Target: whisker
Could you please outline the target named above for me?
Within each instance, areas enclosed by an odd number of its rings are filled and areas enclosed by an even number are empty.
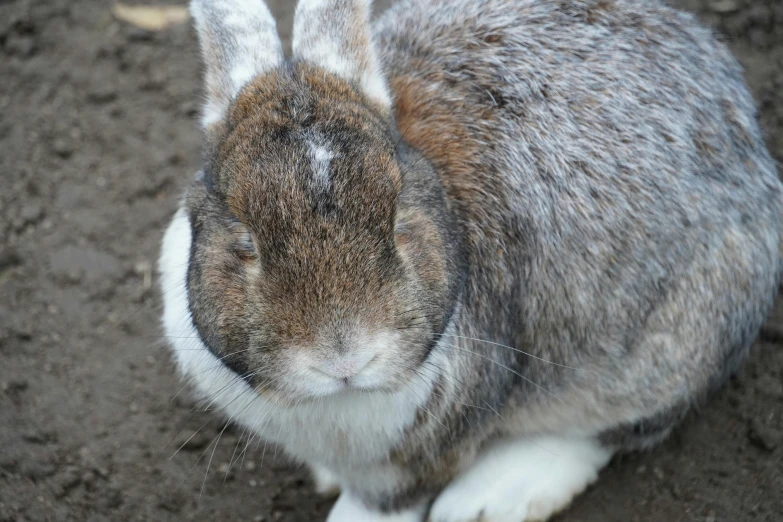
[[[465,349],[454,346],[451,346],[452,349],[456,349],[462,351],[472,354],[495,364],[509,371],[552,397],[561,402],[563,402],[561,398],[557,396],[542,386],[538,384],[526,377],[505,365],[493,359],[482,354]]]
[[[466,403],[452,397],[440,394],[433,389],[431,393],[435,395],[453,403],[459,404],[466,407],[478,409],[487,411],[491,411],[495,413],[502,418],[494,409],[475,405]],[[427,382],[425,378],[417,369],[413,368],[407,368],[410,370],[416,375],[420,378],[424,380],[425,384]]]
[[[222,363],[222,361],[231,356],[251,350],[252,349],[247,349],[234,352],[226,355],[217,359],[219,363],[209,368],[200,371],[195,374],[191,375],[177,392],[170,400],[170,402],[174,400],[178,395],[198,377],[207,372],[216,370],[224,366]],[[250,375],[246,375],[241,378],[250,377]]]
[[[499,343],[471,337],[453,334],[443,333],[439,336],[446,336],[480,342],[499,347],[509,349],[515,352],[520,353],[536,360],[560,367],[577,371],[583,371],[598,374],[600,375],[600,372],[588,369],[574,367],[544,359],[519,349]]]
[[[224,477],[223,482],[225,484],[228,478],[230,472],[235,462],[235,457],[237,453],[238,449],[241,444],[243,438],[248,428],[244,426],[242,432],[239,436],[233,452],[229,460],[229,464]]]
[[[506,349],[522,354],[535,360],[555,366],[576,371],[587,372],[606,377],[606,375],[600,371],[586,368],[581,368],[575,367],[545,359],[520,349],[504,344],[473,337],[446,333],[445,332],[438,334],[433,334],[436,338],[449,337],[479,342]],[[396,329],[401,331],[418,329],[425,330],[427,329],[418,325],[398,327]]]
[[[204,490],[212,460],[213,460],[217,447],[222,436],[225,431],[229,425],[227,421],[219,434],[216,441],[206,469],[205,474],[200,491],[198,499],[200,500]]]
[[[446,426],[440,419],[440,418],[435,415],[428,409],[424,405],[425,400],[422,400],[422,404],[418,406],[420,408],[433,418],[437,422],[445,429],[448,430]],[[416,391],[404,380],[397,378],[396,381],[403,384],[415,395],[420,399],[422,399],[421,394]],[[426,399],[426,397],[423,398]]]

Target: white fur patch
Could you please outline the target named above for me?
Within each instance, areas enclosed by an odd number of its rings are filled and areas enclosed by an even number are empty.
[[[369,23],[370,1],[366,0],[339,1],[333,0],[300,0],[295,15],[292,48],[295,56],[318,66],[348,81],[355,82],[366,96],[382,107],[391,108],[391,98],[386,80],[383,75],[372,39]],[[365,40],[369,45],[357,46],[356,42]],[[358,14],[361,19],[352,19]]]
[[[569,505],[572,499],[597,478],[598,472],[610,459],[612,453],[593,439],[550,437],[543,437],[529,440],[513,440],[499,443],[487,449],[476,462],[451,484],[436,500],[431,510],[430,522],[473,522],[479,519],[488,522],[518,522],[546,520]]]
[[[383,107],[391,107],[392,102],[388,86],[385,79],[379,70],[374,70],[363,73],[361,77],[361,87],[364,92],[369,98],[374,100]]]
[[[312,162],[313,178],[315,185],[325,191],[331,187],[330,168],[331,161],[336,155],[328,148],[321,144],[312,141],[308,143],[310,158]]]
[[[339,480],[339,477],[324,467],[316,464],[311,464],[310,466],[312,473],[315,489],[317,493],[323,496],[330,496],[339,494],[341,487]]]
[[[347,58],[340,46],[340,42],[329,38],[329,35],[322,35],[307,47],[306,56],[308,60],[334,74],[343,78],[352,78],[357,69],[357,64]]]
[[[226,107],[224,103],[215,100],[207,99],[204,104],[202,110],[201,123],[202,127],[206,128],[221,121],[224,117],[226,112]]]
[[[422,522],[424,517],[426,508],[422,507],[401,512],[385,514],[383,513],[370,511],[358,500],[346,493],[343,493],[338,500],[327,518],[327,522]]]
[[[365,468],[383,460],[389,449],[402,438],[405,427],[413,423],[419,406],[429,397],[433,384],[431,380],[417,379],[396,393],[361,391],[339,394],[289,407],[282,407],[257,394],[246,382],[222,363],[201,341],[192,321],[185,287],[192,238],[189,217],[182,207],[175,215],[165,235],[159,264],[164,304],[163,325],[173,350],[178,367],[185,378],[190,380],[200,395],[221,409],[232,419],[248,427],[258,436],[267,441],[280,444],[293,456],[302,461],[321,464],[341,476],[352,476],[351,470]],[[398,471],[380,465],[369,479],[365,476],[358,480],[370,480],[364,484],[368,489],[393,487]]]
[[[283,60],[282,47],[277,33],[275,20],[264,2],[260,0],[191,0],[190,10],[199,34],[206,67],[207,99],[202,117],[202,124],[205,128],[223,119],[229,103],[246,84],[256,76],[279,66]]]

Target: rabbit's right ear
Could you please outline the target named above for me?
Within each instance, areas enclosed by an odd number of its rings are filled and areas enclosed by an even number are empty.
[[[280,41],[273,16],[262,0],[191,0],[190,9],[199,37],[202,54],[205,65],[206,100],[201,124],[205,128],[224,119],[230,104],[242,87],[255,77],[281,65],[284,60]]]
[[[391,98],[373,40],[370,19],[372,0],[299,0],[294,19],[292,50],[294,59],[304,61],[320,67],[358,86],[362,92],[382,110],[388,112],[391,107]]]

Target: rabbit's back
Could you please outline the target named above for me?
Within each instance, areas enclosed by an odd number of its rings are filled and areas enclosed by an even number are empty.
[[[755,107],[742,79],[742,71],[727,49],[688,16],[652,1],[612,0],[555,2],[535,0],[437,0],[433,2],[401,2],[381,21],[378,32],[382,56],[390,74],[400,132],[434,163],[477,249],[493,241],[506,248],[515,242],[525,245],[524,259],[581,265],[586,258],[599,263],[594,268],[607,271],[608,283],[619,286],[625,270],[640,262],[632,277],[693,261],[694,250],[736,228],[768,234],[777,242],[781,204],[780,182],[755,120]],[[562,259],[567,251],[585,259]]]
[[[514,198],[513,206],[527,199],[541,208],[522,212],[535,221],[536,230],[547,230],[551,212],[575,211],[574,219],[585,226],[607,219],[650,218],[649,228],[664,227],[671,234],[672,218],[686,228],[704,218],[716,223],[778,211],[779,181],[755,120],[755,106],[745,86],[741,69],[725,47],[689,16],[652,1],[622,0],[569,1],[513,0],[437,0],[433,2],[402,2],[383,19],[377,32],[397,103],[398,124],[406,140],[422,148],[430,159],[446,166],[442,178],[456,200],[473,203],[457,189],[475,182],[487,190],[486,196]],[[496,184],[514,190],[500,194],[493,191]],[[605,220],[600,229],[614,228]]]
[[[622,353],[654,334],[649,329],[658,313],[661,323],[688,333],[674,342],[682,357],[710,366],[698,377],[681,372],[699,390],[732,369],[757,329],[776,291],[780,261],[781,185],[755,120],[755,109],[738,65],[727,49],[690,16],[653,1],[436,0],[432,2],[404,2],[385,15],[376,28],[382,59],[389,73],[399,130],[436,166],[463,228],[471,272],[465,303],[478,331],[492,333],[549,359],[566,363],[589,360],[589,351]],[[684,346],[692,337],[705,340],[697,346]]]

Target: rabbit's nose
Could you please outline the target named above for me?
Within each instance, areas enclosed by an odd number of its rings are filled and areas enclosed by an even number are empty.
[[[376,354],[366,352],[362,353],[341,355],[327,359],[313,366],[313,370],[338,380],[347,380],[359,374],[369,366],[375,358]]]

